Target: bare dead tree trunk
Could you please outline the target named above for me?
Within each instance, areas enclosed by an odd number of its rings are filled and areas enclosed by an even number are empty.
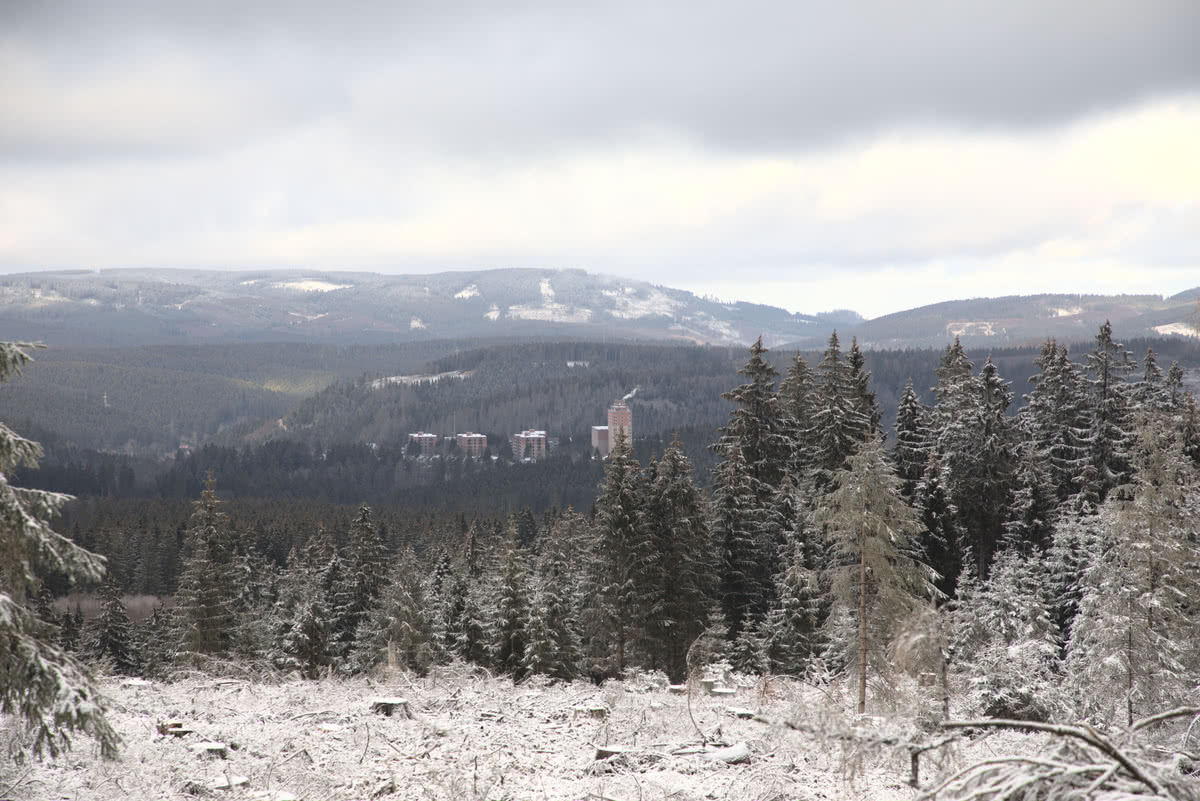
[[[866,579],[867,575],[866,564],[866,551],[865,534],[860,533],[860,557],[859,618],[859,673],[858,714],[865,713],[866,682],[867,664],[867,631],[866,616],[867,606],[866,602],[867,594]]]

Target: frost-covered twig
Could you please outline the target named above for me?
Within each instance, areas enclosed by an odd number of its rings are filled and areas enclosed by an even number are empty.
[[[1115,761],[1131,776],[1160,796],[1164,792],[1161,783],[1093,728],[1087,725],[1081,726],[1001,719],[987,719],[972,721],[947,721],[941,725],[948,729],[995,728],[1049,733],[1057,736],[1078,739],[1098,750]]]
[[[1176,718],[1190,716],[1200,716],[1200,707],[1180,707],[1175,709],[1170,710],[1136,721],[1130,728],[1131,731],[1136,731],[1151,725]]]

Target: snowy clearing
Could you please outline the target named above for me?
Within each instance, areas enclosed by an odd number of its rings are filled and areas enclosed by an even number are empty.
[[[996,333],[994,329],[994,323],[986,321],[957,321],[946,324],[946,335],[955,337],[966,336],[994,336]]]
[[[379,680],[262,683],[205,677],[171,683],[107,680],[102,687],[110,700],[110,718],[124,740],[120,761],[103,763],[84,739],[60,760],[0,765],[0,792],[26,801],[219,798],[234,799],[528,799],[697,799],[851,799],[900,801],[918,796],[908,785],[908,754],[861,760],[836,743],[755,719],[785,720],[829,703],[830,696],[795,682],[776,679],[741,687],[729,698],[711,696],[698,689],[689,695],[672,693],[663,681],[553,684],[532,680],[519,685],[456,665],[422,678],[394,672]],[[1037,738],[1000,733],[962,750],[989,753],[1031,747]],[[922,758],[922,785],[928,788],[937,775],[933,752]],[[704,745],[696,727],[709,735]]]
[[[410,330],[424,329],[427,327],[422,320],[418,317],[413,316],[410,321]]]
[[[473,375],[475,371],[449,371],[437,374],[421,374],[392,376],[374,380],[369,383],[369,387],[376,390],[393,385],[415,385],[425,383],[436,383],[444,379],[456,379],[463,380]]]
[[[1051,308],[1050,312],[1053,312],[1055,317],[1063,317],[1081,314],[1083,310],[1081,306],[1074,306],[1076,307],[1064,308]]]
[[[608,310],[610,316],[620,319],[636,319],[652,316],[661,316],[672,317],[677,309],[685,305],[658,290],[650,290],[645,297],[637,297],[629,287],[622,292],[607,289],[601,292],[612,299],[615,307]]]
[[[495,321],[499,319],[501,313],[497,304],[493,303],[484,316],[491,321]]]
[[[302,280],[279,282],[272,284],[273,288],[290,289],[307,292],[325,292],[349,288],[353,288],[351,284],[337,284],[327,281],[311,279]]]
[[[1179,335],[1191,337],[1200,337],[1200,328],[1181,322],[1177,322],[1169,324],[1155,326],[1154,329],[1157,333],[1164,335]]]
[[[467,299],[478,296],[480,294],[476,284],[471,284],[466,287],[455,294],[453,298],[460,299]]]

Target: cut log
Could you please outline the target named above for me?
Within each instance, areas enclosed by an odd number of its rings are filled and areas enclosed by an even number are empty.
[[[749,746],[744,742],[740,742],[728,747],[714,750],[701,755],[702,760],[714,762],[722,762],[728,764],[749,764],[751,756]]]
[[[194,730],[186,727],[184,722],[180,720],[170,720],[166,721],[160,721],[157,725],[157,729],[160,735],[169,736],[181,737],[194,732]]]
[[[412,715],[408,704],[408,700],[404,698],[394,697],[388,698],[378,698],[373,700],[370,707],[372,712],[386,716],[392,716],[395,710],[399,710],[402,717],[411,719]]]
[[[228,774],[219,778],[209,786],[215,790],[227,790],[246,785],[249,783],[248,777]]]
[[[721,687],[714,687],[709,690],[710,695],[721,697],[732,697],[736,695],[737,690],[733,688]]]
[[[198,756],[205,756],[224,759],[227,755],[228,747],[225,743],[217,742],[201,742],[189,746],[190,750]]]
[[[597,745],[595,757],[596,760],[605,760],[615,756],[633,754],[638,753],[638,749],[634,747],[614,745],[607,745],[603,746]]]
[[[687,684],[672,684],[668,686],[668,690],[671,694],[682,695],[687,693]]]
[[[730,715],[740,719],[750,719],[754,718],[756,713],[752,710],[746,708],[736,707],[727,707],[726,710]]]
[[[705,692],[711,693],[717,684],[717,679],[709,677],[700,679],[700,683]]]

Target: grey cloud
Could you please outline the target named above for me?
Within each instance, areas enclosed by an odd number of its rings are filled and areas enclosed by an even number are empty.
[[[1043,126],[1170,92],[1200,90],[1200,4],[1189,0],[1015,0],[993,3],[877,0],[857,3],[809,2],[528,4],[506,3],[180,3],[72,4],[17,2],[0,9],[0,65],[6,55],[34,63],[43,104],[102,75],[118,90],[122,82],[152,78],[163,63],[179,64],[181,103],[194,96],[198,118],[220,117],[189,133],[186,114],[179,125],[107,126],[69,132],[44,122],[29,125],[0,111],[0,156],[13,160],[110,156],[115,153],[181,153],[232,146],[243,139],[331,121],[368,144],[408,155],[439,152],[481,161],[512,159],[656,136],[676,137],[716,149],[796,151],[903,125],[1002,128]],[[232,98],[226,108],[212,99]]]

